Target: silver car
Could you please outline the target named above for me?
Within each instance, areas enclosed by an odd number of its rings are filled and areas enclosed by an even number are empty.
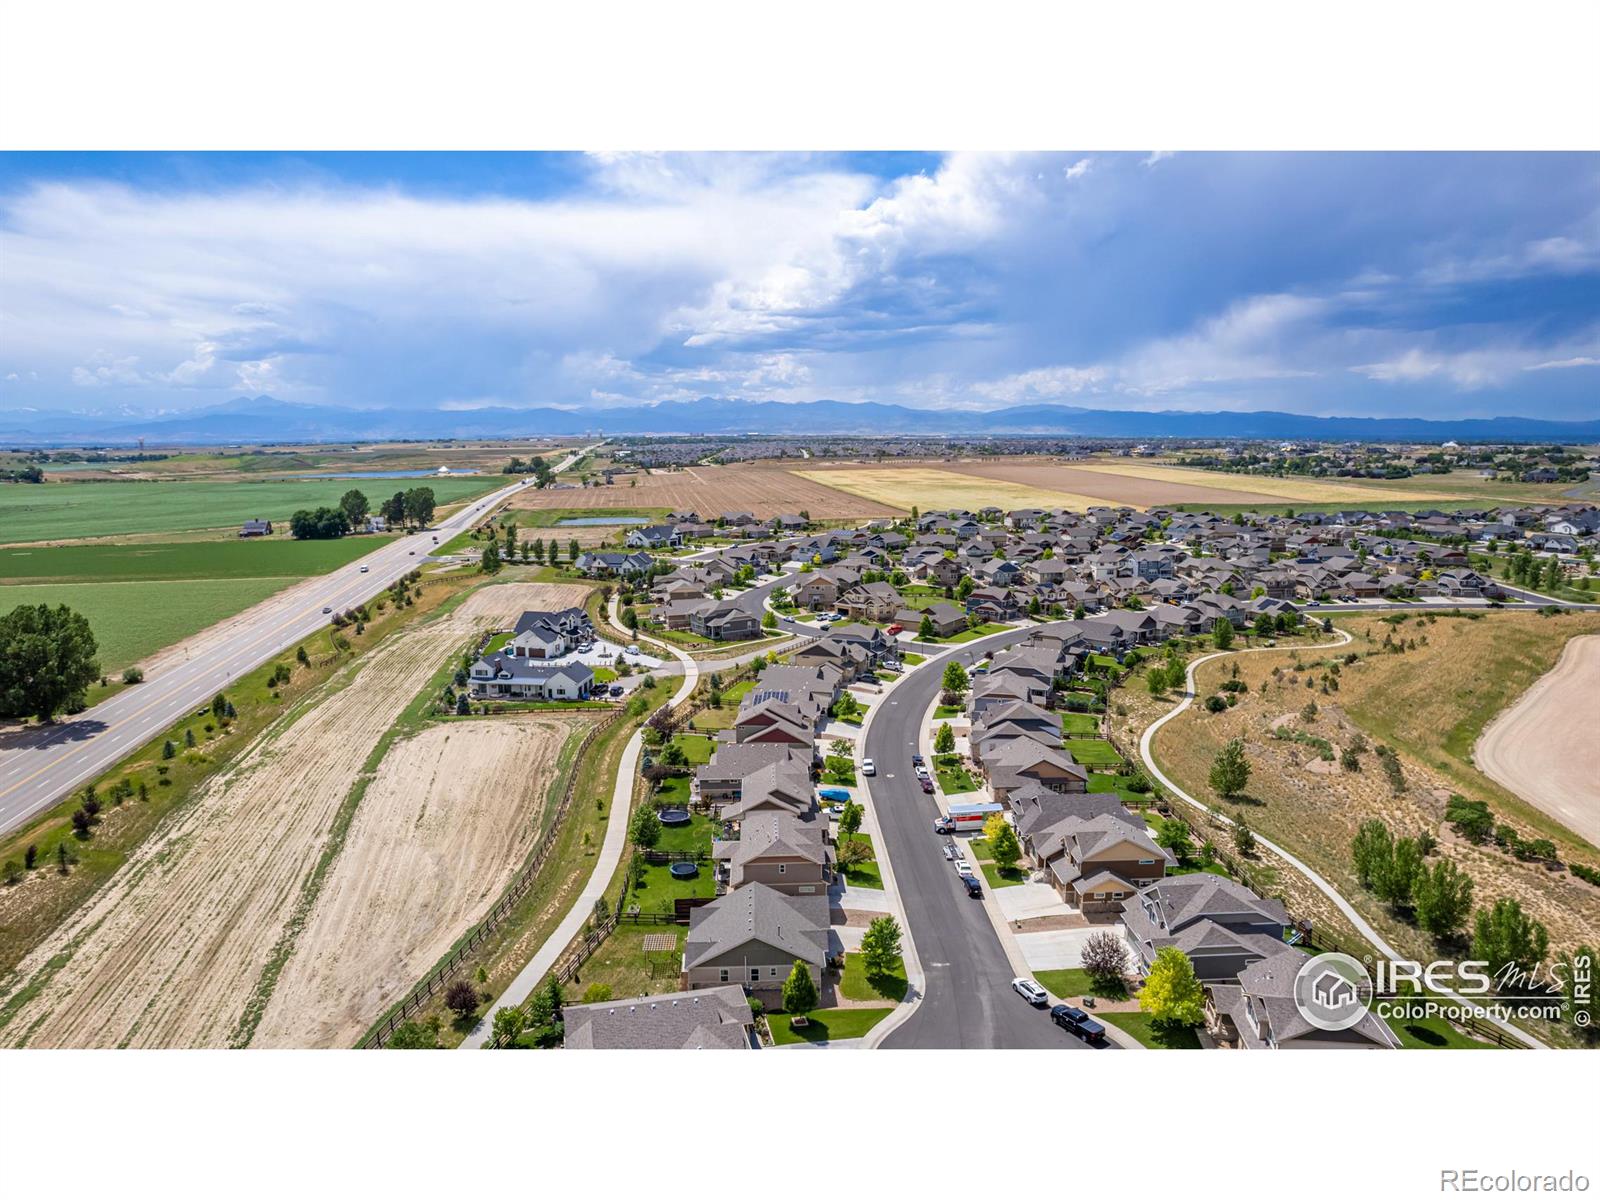
[[[1043,1007],[1048,1004],[1048,993],[1041,986],[1031,979],[1020,977],[1012,981],[1012,989],[1035,1007]]]

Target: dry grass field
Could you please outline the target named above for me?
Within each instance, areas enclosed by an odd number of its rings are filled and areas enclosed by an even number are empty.
[[[1218,504],[1283,503],[1280,497],[1258,489],[1242,492],[1232,487],[1210,484],[1213,475],[1189,471],[1183,481],[1129,474],[1125,475],[1085,469],[1082,464],[1038,458],[1007,458],[995,460],[962,461],[954,467],[964,474],[1084,497],[1093,497],[1094,504],[1143,508],[1164,506]],[[1248,481],[1242,477],[1219,476],[1224,480]]]
[[[402,996],[494,901],[541,835],[542,819],[559,752],[570,734],[594,718],[580,714],[543,714],[436,724],[391,746],[362,798],[345,844],[283,969],[251,1046],[335,1048],[353,1044],[375,1017]]]
[[[1199,693],[1210,694],[1236,663],[1248,688],[1237,707],[1212,715],[1196,706],[1163,728],[1153,748],[1160,765],[1195,796],[1215,802],[1205,778],[1215,753],[1232,736],[1244,739],[1254,768],[1244,802],[1226,807],[1322,873],[1401,949],[1420,954],[1432,951],[1426,936],[1400,921],[1361,888],[1349,863],[1349,844],[1362,821],[1381,817],[1399,834],[1434,833],[1444,853],[1475,878],[1479,905],[1512,895],[1551,932],[1552,949],[1569,947],[1600,929],[1600,889],[1489,847],[1465,843],[1443,821],[1445,803],[1452,791],[1488,801],[1495,813],[1530,837],[1549,836],[1565,860],[1597,865],[1596,850],[1484,776],[1470,762],[1471,747],[1484,724],[1556,660],[1567,637],[1600,629],[1600,614],[1546,620],[1532,613],[1504,613],[1478,621],[1413,619],[1396,629],[1375,617],[1340,621],[1357,639],[1342,651],[1363,653],[1359,662],[1341,667],[1335,693],[1320,690],[1329,654],[1308,650],[1243,654],[1213,661],[1198,669]],[[1363,753],[1358,772],[1324,760],[1314,746],[1272,736],[1273,727],[1329,741],[1336,755],[1360,736],[1398,751],[1405,787],[1397,795],[1374,753]],[[1395,655],[1381,650],[1389,635],[1413,648]],[[1309,721],[1301,712],[1309,700],[1319,707]]]
[[[968,473],[959,464],[942,464],[938,466],[909,464],[881,466],[821,466],[793,472],[807,479],[860,496],[902,513],[916,507],[923,510],[961,508],[975,511],[992,505],[1005,509],[1024,507],[1084,509],[1105,502],[1099,498]]]
[[[775,464],[759,463],[728,466],[696,466],[677,471],[639,473],[611,485],[578,489],[524,490],[509,505],[514,509],[596,509],[661,508],[679,511],[694,510],[704,517],[728,511],[748,511],[760,519],[805,510],[815,519],[900,515],[898,510],[865,500]]]
[[[332,679],[317,696],[270,727],[250,749],[150,837],[108,883],[20,964],[3,1009],[0,1044],[50,1047],[139,1046],[221,1047],[247,1040],[246,1014],[270,983],[269,966],[293,945],[308,890],[366,762],[398,717],[444,661],[477,631],[499,626],[525,608],[581,603],[585,588],[533,584],[482,587],[446,616],[405,630]],[[366,850],[347,836],[343,852],[361,856]]]
[[[1277,504],[1287,501],[1313,504],[1346,503],[1371,507],[1400,501],[1393,489],[1383,483],[1335,482],[1309,478],[1250,476],[1165,465],[1144,461],[1097,460],[1075,464],[1084,473],[1216,490],[1243,495],[1230,503],[1251,503],[1266,497]],[[1444,501],[1452,498],[1453,492],[1422,487],[1408,490],[1404,499],[1412,501]]]

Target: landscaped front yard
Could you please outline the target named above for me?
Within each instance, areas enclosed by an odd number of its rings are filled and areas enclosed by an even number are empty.
[[[946,793],[962,793],[974,791],[978,786],[977,781],[966,767],[959,755],[949,754],[935,756],[935,774],[941,790]]]
[[[967,642],[998,633],[1005,632],[1011,626],[995,623],[985,623],[976,627],[942,638],[934,639],[943,643],[954,644]]]
[[[808,1025],[799,1029],[790,1027],[790,1018],[782,1014],[769,1014],[768,1023],[774,1045],[840,1040],[862,1037],[892,1012],[892,1007],[879,1008],[845,1008],[816,1010],[808,1015]]]
[[[872,854],[872,858],[862,863],[841,867],[840,871],[847,883],[851,887],[882,890],[884,886],[870,835],[863,833],[857,833],[848,837],[841,837],[841,846],[847,842],[864,844]]]
[[[858,953],[847,953],[844,972],[839,987],[840,992],[848,999],[862,1001],[883,999],[898,1003],[904,999],[908,986],[903,960],[896,958],[889,971],[882,975],[869,975],[863,954]]]
[[[1027,881],[1027,872],[1018,866],[1002,869],[993,862],[989,854],[987,839],[980,837],[972,839],[970,846],[972,856],[991,888],[998,888],[1018,885]]]
[[[1200,1044],[1193,1028],[1185,1027],[1158,1026],[1149,1015],[1141,1012],[1101,1013],[1095,1018],[1113,1025],[1135,1037],[1144,1047],[1155,1049],[1201,1049]]]
[[[1126,990],[1120,982],[1107,984],[1097,983],[1084,968],[1061,969],[1037,971],[1032,974],[1035,980],[1056,996],[1071,1002],[1087,995],[1109,1000],[1123,1000],[1127,998]]]

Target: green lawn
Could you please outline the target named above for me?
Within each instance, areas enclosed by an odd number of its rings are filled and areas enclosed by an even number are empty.
[[[1096,1014],[1096,1019],[1115,1026],[1133,1036],[1145,1047],[1156,1049],[1201,1049],[1200,1044],[1194,1030],[1187,1027],[1158,1027],[1147,1014],[1140,1012],[1119,1012]]]
[[[242,610],[296,582],[293,578],[274,577],[259,579],[8,585],[0,593],[0,609],[9,612],[13,607],[28,604],[66,604],[86,617],[99,645],[100,670],[109,675]]]
[[[926,656],[921,655],[913,652],[908,652],[899,655],[899,661],[908,666],[914,666],[922,663],[926,661]]]
[[[1119,983],[1104,985],[1097,984],[1083,968],[1068,968],[1033,972],[1033,978],[1054,995],[1068,1001],[1079,999],[1085,996],[1093,996],[1110,1000],[1123,1000],[1127,995],[1124,987]]]
[[[346,491],[356,487],[365,493],[374,508],[386,495],[418,486],[431,487],[440,506],[485,494],[510,482],[502,475],[395,479],[305,479],[238,482],[208,481],[57,483],[0,486],[0,528],[9,542],[25,542],[128,534],[174,532],[237,526],[254,517],[286,522],[296,509],[335,506]]]
[[[719,824],[703,813],[692,813],[690,825],[674,827],[664,826],[655,849],[666,852],[709,852],[714,838],[719,831]],[[703,870],[709,870],[709,864],[703,864]],[[659,803],[659,794],[654,802]]]
[[[715,895],[715,884],[711,864],[701,864],[700,874],[693,879],[681,880],[672,878],[667,865],[646,865],[639,888],[628,896],[625,907],[638,906],[642,912],[672,912],[676,898],[685,897],[711,897]]]
[[[1078,763],[1087,767],[1119,767],[1124,761],[1107,740],[1096,738],[1067,738],[1062,745]]]
[[[953,718],[963,716],[965,712],[963,705],[949,705],[941,704],[936,707],[934,715],[935,719]]]
[[[0,584],[47,582],[109,582],[113,581],[289,577],[298,578],[330,572],[380,548],[393,538],[388,535],[365,535],[338,539],[298,541],[286,538],[58,546],[20,546],[0,549]],[[0,525],[0,534],[11,537],[11,531]]]
[[[992,889],[1017,885],[1027,881],[1027,872],[1019,867],[1001,869],[990,859],[987,838],[978,837],[969,842],[973,858]]]
[[[873,853],[873,858],[863,863],[841,868],[841,872],[850,887],[882,890],[884,886],[870,835],[863,833],[858,833],[850,836],[847,840],[864,843]]]
[[[963,643],[1001,632],[1005,632],[1010,626],[996,623],[987,623],[944,638],[934,639],[947,644],[954,644]]]
[[[978,784],[974,777],[961,762],[957,755],[940,755],[935,758],[935,775],[941,789],[947,793],[960,793],[976,790]]]
[[[696,734],[679,734],[672,739],[684,752],[690,765],[704,765],[710,761],[715,747],[713,738]]]
[[[1426,1018],[1412,1019],[1390,1018],[1387,1022],[1402,1044],[1402,1048],[1425,1049],[1499,1049],[1494,1044],[1471,1037],[1443,1018]]]
[[[691,776],[672,776],[660,781],[652,795],[652,802],[659,807],[687,807],[691,797]]]
[[[809,1024],[801,1029],[791,1028],[788,1016],[773,1013],[767,1018],[774,1045],[779,1045],[849,1039],[862,1037],[894,1010],[887,1008],[859,1008],[821,1009],[808,1014]]]
[[[1098,653],[1090,654],[1089,661],[1090,665],[1098,665],[1113,670],[1118,670],[1122,667],[1115,657]]]
[[[887,974],[875,976],[869,976],[863,955],[859,953],[847,953],[845,969],[840,984],[840,991],[848,999],[863,1001],[883,999],[898,1003],[903,1000],[908,986],[903,961],[897,957]]]
[[[827,755],[824,760],[825,766],[823,779],[824,783],[838,786],[853,787],[857,782],[855,768],[852,761],[841,756]]]
[[[1087,735],[1091,736],[1097,733],[1099,729],[1099,719],[1090,713],[1061,713],[1062,728],[1064,735]]]

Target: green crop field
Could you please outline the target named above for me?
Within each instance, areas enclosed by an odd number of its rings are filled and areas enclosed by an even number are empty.
[[[381,547],[395,535],[362,535],[333,540],[299,541],[284,538],[57,546],[30,545],[0,548],[0,584],[60,582],[99,582],[144,580],[300,578],[330,572]]]
[[[199,481],[90,483],[0,484],[0,544],[230,527],[256,517],[285,522],[294,510],[334,504],[352,486],[364,491],[374,508],[385,496],[417,486],[429,486],[441,506],[484,494],[510,482],[504,475],[353,480],[333,479],[245,482]]]
[[[0,596],[0,606],[5,612],[20,604],[66,604],[87,618],[99,644],[100,669],[108,676],[231,615],[296,582],[293,577],[269,577],[166,581],[9,585]]]

